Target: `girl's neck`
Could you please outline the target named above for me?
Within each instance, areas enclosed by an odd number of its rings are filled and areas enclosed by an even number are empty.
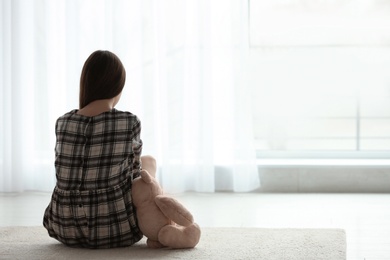
[[[94,116],[110,111],[114,108],[115,104],[114,103],[114,99],[106,99],[102,100],[96,100],[90,103],[86,106],[78,110],[77,113],[78,114],[91,117]]]

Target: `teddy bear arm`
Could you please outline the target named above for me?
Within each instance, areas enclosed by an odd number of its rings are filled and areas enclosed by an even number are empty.
[[[162,195],[158,195],[155,199],[156,204],[167,218],[171,219],[174,222],[182,226],[190,226],[193,222],[193,217],[192,215],[180,202],[173,198]]]

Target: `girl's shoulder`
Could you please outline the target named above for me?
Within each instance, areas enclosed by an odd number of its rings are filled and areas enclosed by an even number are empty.
[[[129,124],[131,125],[140,123],[140,119],[134,114],[128,111],[123,111],[113,108],[111,111],[103,113],[104,115],[101,119],[100,117],[101,120],[114,121],[125,121]]]

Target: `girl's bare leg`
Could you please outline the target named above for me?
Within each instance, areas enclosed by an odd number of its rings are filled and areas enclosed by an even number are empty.
[[[156,173],[156,161],[153,156],[147,155],[143,155],[145,156],[141,156],[142,169],[148,171],[151,176],[155,177]]]

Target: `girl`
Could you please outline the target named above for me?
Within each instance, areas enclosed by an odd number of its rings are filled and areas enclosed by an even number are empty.
[[[125,82],[126,73],[122,63],[116,55],[108,51],[96,51],[89,56],[83,67],[80,81],[79,110],[73,110],[60,117],[56,123],[55,165],[57,182],[53,192],[51,200],[44,214],[43,224],[50,236],[67,245],[92,248],[107,248],[133,245],[142,238],[142,234],[138,227],[131,195],[132,180],[140,175],[141,166],[154,176],[156,171],[155,160],[150,156],[141,156],[142,142],[140,138],[141,125],[139,119],[132,113],[119,111],[114,108],[120,98]]]

